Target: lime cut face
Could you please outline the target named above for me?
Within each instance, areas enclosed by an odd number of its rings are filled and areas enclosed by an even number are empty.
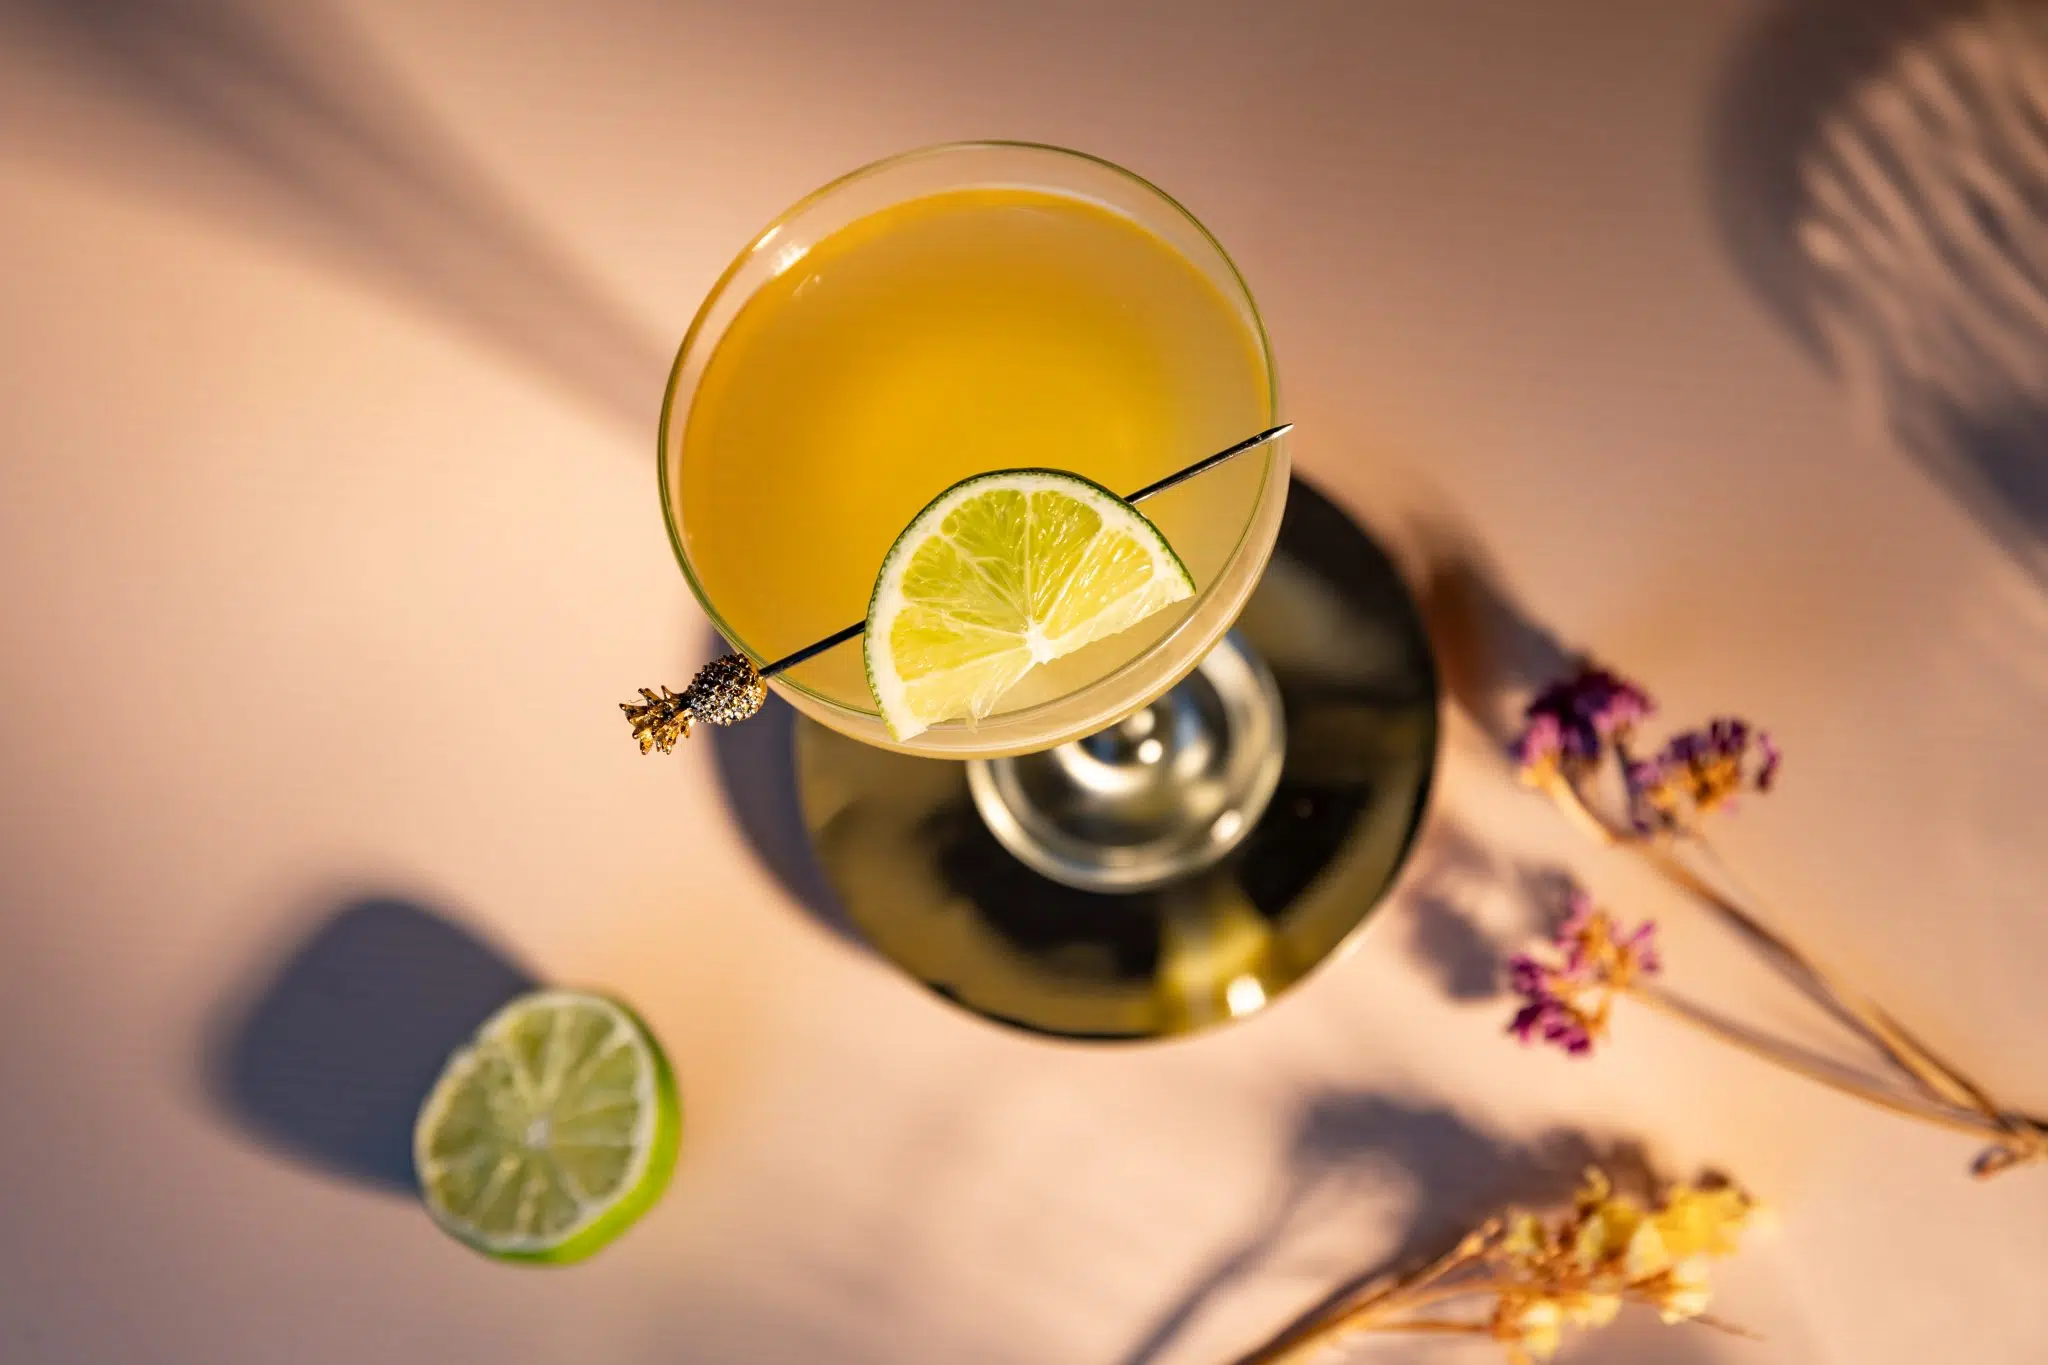
[[[1193,577],[1156,527],[1133,506],[1090,480],[1054,470],[1009,470],[980,475],[953,486],[926,507],[892,545],[877,580],[865,625],[864,644],[870,689],[893,738],[902,742],[943,721],[983,719],[1031,669],[1135,625],[1160,610],[1194,595]]]
[[[540,991],[512,1001],[484,1023],[471,1043],[453,1054],[420,1111],[413,1136],[415,1165],[429,1212],[445,1231],[493,1258],[561,1263],[583,1259],[616,1238],[658,1199],[673,1170],[680,1139],[680,1111],[672,1073],[657,1043],[632,1011],[605,997],[569,991]]]

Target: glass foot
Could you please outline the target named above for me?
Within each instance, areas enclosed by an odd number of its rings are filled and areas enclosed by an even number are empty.
[[[1236,848],[1261,818],[1278,785],[1285,757],[1285,730],[1280,694],[1271,671],[1236,633],[1226,636],[1182,683],[1109,730],[1041,752],[966,764],[974,805],[990,831],[1009,852],[1044,877],[1081,890],[1113,893],[1149,890],[1208,869]]]
[[[1342,510],[1299,479],[1291,486],[1277,551],[1232,633],[1181,686],[1120,726],[1050,753],[970,764],[880,749],[806,719],[794,720],[795,798],[821,874],[853,927],[878,953],[941,996],[990,1020],[1063,1038],[1138,1039],[1185,1033],[1254,1014],[1354,941],[1400,869],[1424,812],[1436,760],[1438,696],[1427,634],[1393,563]],[[713,740],[765,734],[760,718]]]

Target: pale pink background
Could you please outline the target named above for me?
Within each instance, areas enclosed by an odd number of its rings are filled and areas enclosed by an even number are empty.
[[[1644,1139],[1673,1173],[1720,1164],[1779,1207],[1782,1231],[1727,1269],[1720,1311],[1766,1334],[1762,1345],[1628,1322],[1565,1359],[1787,1365],[2037,1361],[2048,1355],[2048,1170],[1968,1182],[1969,1142],[1897,1124],[1634,1015],[1596,1063],[1522,1054],[1501,1038],[1502,1001],[1448,999],[1429,952],[1453,914],[1509,935],[1519,869],[1568,861],[1619,905],[1664,916],[1678,983],[1800,1029],[1807,1018],[1701,922],[1517,790],[1468,714],[1451,712],[1434,829],[1408,881],[1352,956],[1243,1028],[1151,1049],[1066,1048],[988,1028],[914,989],[811,918],[736,833],[704,744],[665,762],[633,754],[612,705],[641,682],[681,680],[710,645],[660,529],[650,456],[667,354],[729,253],[786,203],[837,172],[903,147],[980,134],[1069,142],[1132,165],[1185,199],[1236,253],[1272,324],[1302,471],[1372,521],[1418,567],[1463,544],[1528,614],[1650,680],[1677,717],[1729,706],[1769,721],[1791,753],[1783,791],[1730,829],[1732,852],[1805,938],[2015,1101],[2048,1106],[2041,794],[2048,779],[2048,608],[2040,589],[1914,461],[1852,420],[1842,391],[1733,261],[1710,146],[1729,74],[1767,12],[1753,3],[781,3],[9,0],[0,3],[0,584],[0,1079],[0,1357],[13,1365],[96,1363],[1217,1361],[1342,1274],[1390,1253],[1426,1195],[1440,1209],[1554,1127]],[[224,1116],[201,1080],[211,1032],[335,906],[360,893],[410,896],[559,980],[607,984],[640,1004],[677,1058],[692,1124],[674,1192],[634,1235],[584,1270],[543,1275],[492,1267],[441,1238],[415,1207],[279,1154]],[[1490,1359],[1398,1341],[1364,1359]],[[1173,1309],[1208,1278],[1226,1281],[1180,1321]]]

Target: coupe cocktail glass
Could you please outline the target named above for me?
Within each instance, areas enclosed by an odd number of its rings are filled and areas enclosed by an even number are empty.
[[[1277,394],[1271,350],[1248,289],[1220,245],[1188,211],[1143,178],[1086,154],[1039,145],[971,142],[911,152],[858,170],[805,198],[759,235],[721,276],[683,341],[662,411],[659,473],[669,533],[691,587],[721,633],[758,667],[864,616],[876,572],[894,538],[934,495],[961,478],[1005,467],[1064,468],[1126,493],[1275,423]],[[1159,884],[1223,856],[1257,819],[1277,775],[1283,731],[1277,695],[1257,658],[1225,637],[1265,568],[1281,524],[1290,471],[1284,436],[1160,495],[1144,507],[1194,573],[1196,596],[1134,628],[1037,669],[987,718],[936,725],[901,744],[890,736],[870,695],[857,643],[830,650],[769,681],[804,716],[870,745],[970,763],[976,804],[1002,843],[1040,872],[1078,887],[1121,891]]]

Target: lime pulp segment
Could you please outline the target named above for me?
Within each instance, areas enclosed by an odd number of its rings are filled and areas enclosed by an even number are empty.
[[[1194,595],[1192,576],[1154,525],[1135,508],[1103,487],[1073,474],[1047,470],[1009,470],[976,476],[953,486],[928,505],[892,545],[871,596],[864,637],[869,686],[894,739],[903,741],[944,720],[984,718],[1031,669],[1134,625],[1159,610]]]
[[[541,991],[516,999],[486,1021],[472,1042],[452,1056],[417,1117],[414,1142],[415,1164],[428,1210],[445,1231],[485,1253],[503,1259],[561,1262],[581,1259],[610,1242],[652,1205],[666,1186],[679,1147],[680,1113],[672,1074],[659,1046],[631,1010],[604,997],[567,991]]]

